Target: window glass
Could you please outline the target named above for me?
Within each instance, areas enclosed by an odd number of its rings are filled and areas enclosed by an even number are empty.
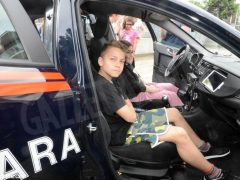
[[[51,60],[53,60],[53,43],[52,45],[53,37],[53,9],[52,4],[48,6],[47,6],[45,10],[45,14],[43,14],[43,16],[39,18],[34,20],[34,23],[37,29],[41,39],[48,54]]]
[[[206,49],[212,53],[225,56],[232,56],[236,57],[235,55],[230,52],[230,51],[223,47],[219,44],[206,36],[195,30],[194,30],[187,26],[178,22],[179,21],[172,20],[173,22],[174,23],[182,29],[196,41],[200,44]],[[172,47],[179,48],[186,44],[185,43],[185,42],[175,35],[156,25],[151,23],[151,25],[157,38],[157,41],[161,43]]]
[[[86,41],[88,42],[94,37],[91,27],[91,25],[96,23],[96,20],[95,15],[91,14],[84,15],[82,14],[81,16],[83,24],[84,29],[84,33]]]
[[[235,55],[230,52],[230,51],[223,47],[221,45],[209,38],[199,32],[195,30],[191,29],[192,30],[188,32],[189,35],[197,41],[205,48],[209,51],[215,54],[226,56],[231,56],[236,57]]]
[[[3,59],[27,59],[27,56],[22,45],[18,36],[11,22],[2,6],[0,5],[0,58]]]
[[[178,37],[162,28],[156,25],[151,23],[151,25],[153,29],[157,39],[157,41],[161,43],[172,47],[179,48],[180,48],[185,45],[185,42]],[[182,28],[182,29],[185,27],[180,25],[178,26]]]

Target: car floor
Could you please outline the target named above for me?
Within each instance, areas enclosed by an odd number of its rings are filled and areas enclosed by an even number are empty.
[[[239,164],[240,158],[240,144],[235,144],[234,146],[230,147],[231,151],[230,155],[227,156],[222,158],[214,159],[210,160],[210,162],[211,162],[217,166],[227,171],[230,171],[231,174],[240,177],[240,170],[239,172],[240,166],[240,162]],[[184,166],[178,166],[180,167],[175,167],[173,173],[172,171],[172,176],[174,180],[203,180],[203,176],[204,176],[202,173],[195,169],[187,166],[183,167]]]
[[[221,158],[213,160],[211,161],[216,164],[220,167],[224,169],[225,170],[233,172],[231,173],[233,174],[240,177],[240,170],[239,172],[240,166],[240,144],[237,144],[231,147],[230,148],[231,152],[230,155],[225,157],[226,158]]]

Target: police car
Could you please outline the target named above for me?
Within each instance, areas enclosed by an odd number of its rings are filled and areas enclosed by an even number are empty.
[[[220,167],[230,170],[239,176],[240,144],[240,45],[240,32],[225,23],[212,15],[194,6],[179,0],[166,0],[162,1],[152,0],[79,0],[72,1],[65,0],[0,0],[0,180],[9,179],[32,179],[36,180],[59,179],[179,179],[202,179],[202,174],[191,168],[183,165],[177,156],[176,148],[171,143],[162,143],[158,147],[151,149],[147,143],[121,147],[109,147],[109,129],[99,107],[92,72],[103,43],[116,38],[112,27],[109,21],[109,16],[114,13],[140,18],[146,26],[152,42],[154,56],[153,61],[153,82],[171,82],[176,84],[179,88],[185,104],[183,111],[184,116],[201,137],[219,146],[227,146],[231,148],[231,156],[213,162]],[[164,29],[183,42],[183,48],[161,40],[160,29]],[[177,61],[171,61],[172,55],[176,52],[180,57]],[[188,27],[189,32],[180,27],[179,23]]]

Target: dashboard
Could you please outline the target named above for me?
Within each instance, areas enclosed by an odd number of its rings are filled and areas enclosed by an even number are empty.
[[[215,70],[212,70],[210,74],[209,75],[208,74],[206,78],[201,81],[201,82],[204,86],[205,87],[211,92],[214,92],[220,89],[224,84],[224,82],[227,77],[225,76],[221,73]]]
[[[210,63],[206,60],[205,59],[204,55],[200,53],[193,53],[190,58],[189,60],[190,66],[190,68],[194,74],[197,78],[196,84],[196,88],[203,92],[204,92],[213,96],[220,97],[232,97],[236,96],[240,94],[240,78],[237,76],[227,71],[220,67]]]

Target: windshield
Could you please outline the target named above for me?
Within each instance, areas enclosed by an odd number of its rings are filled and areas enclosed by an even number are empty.
[[[236,58],[238,57],[236,56],[228,50],[213,40],[209,38],[201,33],[187,26],[186,25],[175,20],[171,20],[172,22],[173,23],[194,39],[197,42],[207,50],[212,53],[217,55],[224,56],[230,56]],[[157,39],[157,41],[168,46],[171,46],[171,48],[176,49],[174,48],[178,49],[185,45],[186,43],[184,39],[180,36],[178,36],[173,32],[177,30],[176,29],[171,32],[152,23],[151,22],[151,27],[152,27]]]
[[[206,49],[212,53],[219,55],[226,56],[230,56],[238,58],[235,55],[225,48],[216,42],[199,32],[195,30],[194,30],[187,26],[176,21],[173,21],[173,23],[175,23],[178,27],[180,23],[181,25],[181,29],[182,29],[194,39]]]
[[[198,42],[206,49],[211,52],[215,54],[226,56],[236,56],[230,52],[230,51],[223,47],[221,45],[214,41],[202,34],[194,30],[190,29],[187,33]]]
[[[172,22],[182,29],[200,44],[206,49],[210,52],[214,54],[225,56],[230,56],[238,58],[235,55],[225,48],[216,42],[199,32],[193,29],[192,29],[184,24],[181,23],[175,20],[171,20]]]

